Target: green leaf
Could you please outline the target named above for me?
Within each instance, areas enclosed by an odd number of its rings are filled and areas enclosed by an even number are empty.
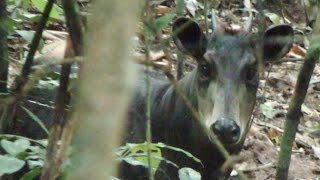
[[[3,20],[2,20],[0,24],[0,28],[3,29],[8,33],[12,33],[16,27],[16,24],[14,20],[10,18],[8,18]]]
[[[167,145],[163,143],[159,143],[155,144],[155,145],[160,148],[165,148],[178,152],[182,153],[191,158],[196,162],[200,163],[203,167],[203,165],[200,159],[199,159],[190,153],[182,149],[175,147]]]
[[[309,115],[314,113],[315,112],[303,103],[301,107],[302,112],[303,112]]]
[[[141,143],[143,144],[139,144],[130,148],[131,154],[134,158],[136,160],[142,163],[143,164],[148,164],[148,158],[146,155],[148,150],[147,143]],[[152,144],[150,144],[151,156],[154,157],[161,157],[161,150],[157,147]],[[161,162],[161,160],[155,158],[151,158],[151,164],[152,168],[157,169],[159,166]],[[146,154],[143,156],[139,156],[139,153],[140,154]],[[137,154],[138,156],[136,156]]]
[[[139,153],[137,154],[129,154],[129,155],[125,157],[121,157],[116,160],[121,161],[125,161],[130,164],[135,166],[137,165],[141,165],[148,168],[148,165],[146,161],[140,161],[135,158],[138,157],[143,157],[148,158],[147,153]],[[156,156],[151,156],[152,159],[159,161],[163,161],[168,164],[170,164],[178,168],[178,165],[171,161],[162,157]],[[153,167],[154,171],[155,170],[159,167]]]
[[[279,111],[275,109],[269,105],[265,103],[263,105],[262,103],[259,107],[263,114],[265,116],[270,119],[272,119],[277,115]]]
[[[44,159],[45,158],[46,150],[44,147],[35,146],[31,146],[27,149],[31,150],[31,152],[29,152],[29,154],[28,158],[33,158],[33,159],[37,158],[36,159],[40,158]]]
[[[33,180],[38,176],[41,174],[41,167],[36,167],[34,168],[30,171],[22,176],[19,180]]]
[[[147,161],[148,159],[147,153],[148,147],[147,149],[147,144],[146,142],[144,143],[137,144],[133,143],[128,143],[124,146],[122,146],[116,149],[116,155],[119,157],[118,160],[125,161],[132,165],[141,165],[147,167],[148,165]],[[156,144],[152,143],[151,146],[151,152],[152,166],[153,170],[158,168],[161,161],[163,161],[172,165],[178,167],[175,163],[167,159],[163,158],[161,152],[161,148],[165,148],[178,152],[182,153],[191,158],[202,165],[201,160],[197,158],[190,153],[179,148],[173,147],[174,146],[169,146],[163,143],[158,143]]]
[[[23,152],[30,147],[30,142],[28,140],[24,139],[17,139],[16,141],[12,142],[5,139],[2,139],[1,141],[1,145],[4,150],[9,154],[13,156],[15,156],[22,152]]]
[[[24,40],[27,40],[25,41],[29,44],[31,44],[33,38],[35,33],[30,31],[22,30],[16,30],[15,32],[19,34]]]
[[[23,1],[21,6],[23,10],[27,11],[30,7],[31,5],[31,4],[30,0],[21,0]]]
[[[0,134],[0,139],[4,138],[7,139],[22,139],[27,140],[31,142],[33,142],[40,145],[41,146],[45,148],[46,148],[48,144],[48,140],[47,139],[37,140],[36,140],[22,136],[9,134]],[[30,149],[33,146],[29,146]]]
[[[32,169],[38,167],[43,167],[44,163],[44,160],[40,159],[36,160],[27,160],[28,166],[31,170]]]
[[[15,5],[15,1],[17,0],[6,0],[6,2],[7,6],[14,5]]]
[[[186,5],[185,0],[179,0],[175,1],[177,2],[176,10],[178,15],[180,16],[184,16],[183,15],[185,12]]]
[[[63,12],[62,8],[61,8],[55,4],[54,5],[50,13],[49,17],[57,20],[63,20],[60,18],[63,13]],[[40,11],[43,12],[47,3],[47,0],[31,0],[31,1],[36,8]]]
[[[18,14],[14,16],[18,16],[14,18],[16,18],[16,21],[19,21],[24,20],[30,22],[35,22],[39,21],[39,20],[41,16],[38,14],[33,14],[26,11],[23,11],[21,10],[17,12]]]
[[[275,25],[278,25],[283,23],[283,21],[281,17],[274,13],[269,12],[265,12],[264,15],[268,17],[271,22]]]
[[[43,12],[47,3],[47,0],[31,0],[32,4],[40,11]]]
[[[176,13],[169,13],[157,19],[156,18],[155,24],[157,33],[158,32],[162,31],[162,30],[168,26],[170,22],[172,22],[173,19],[176,15]]]
[[[20,160],[14,157],[7,155],[0,155],[0,176],[2,176],[4,174],[10,174],[15,172],[19,170],[25,165],[25,161]]]
[[[179,175],[179,179],[182,180],[201,180],[201,176],[200,173],[190,168],[186,167],[179,169],[178,173]]]
[[[48,130],[40,119],[33,113],[26,108],[22,106],[20,106],[32,119],[34,121],[38,124],[47,135],[49,135],[49,131]]]

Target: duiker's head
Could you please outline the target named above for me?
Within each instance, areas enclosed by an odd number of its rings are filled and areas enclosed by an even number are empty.
[[[198,108],[198,111],[206,127],[214,132],[226,146],[237,146],[242,144],[251,123],[250,121],[252,112],[256,99],[256,94],[259,82],[259,74],[258,70],[259,64],[267,61],[276,60],[282,57],[287,53],[291,46],[293,41],[293,31],[291,27],[287,25],[282,25],[271,27],[265,31],[262,37],[255,38],[246,31],[235,36],[225,35],[220,28],[214,27],[220,32],[214,31],[209,39],[206,37],[197,23],[187,18],[178,18],[173,25],[173,31],[177,33],[174,37],[174,41],[179,50],[194,57],[198,64],[196,71]]]

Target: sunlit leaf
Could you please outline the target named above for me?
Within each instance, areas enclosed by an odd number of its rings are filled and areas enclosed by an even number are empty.
[[[170,149],[171,150],[182,153],[191,158],[196,162],[200,163],[202,166],[202,164],[201,160],[196,157],[190,153],[182,149],[175,147],[167,145],[163,143],[159,143],[155,144],[157,147]]]
[[[34,32],[30,31],[22,30],[16,30],[16,31],[23,39],[27,41],[28,45],[29,44],[31,43],[34,36]]]
[[[60,16],[64,13],[63,12],[62,8],[61,8],[55,4],[54,5],[50,13],[49,17],[54,19],[61,20]],[[47,0],[31,0],[33,4],[39,11],[43,12],[45,7],[47,3]]]
[[[14,20],[10,18],[9,18],[2,20],[0,24],[0,28],[5,30],[5,31],[9,33],[13,32],[16,27],[16,24]]]
[[[179,179],[182,180],[201,180],[201,176],[200,173],[190,168],[186,167],[179,169],[178,173],[179,175]]]
[[[147,154],[148,150],[148,147],[146,143],[142,143],[144,144],[140,144],[130,149],[132,155],[130,156],[134,156],[140,153]],[[151,154],[152,157],[160,157],[162,156],[160,148],[157,147],[152,144],[150,144],[150,148]],[[148,157],[146,156],[135,156],[134,159],[144,164],[148,164]],[[161,161],[162,160],[155,159],[155,158],[151,158],[151,164],[152,168],[157,169]]]
[[[262,103],[259,107],[263,114],[265,116],[270,119],[272,119],[277,115],[279,111],[275,109],[269,105],[265,103],[263,105]]]
[[[23,175],[20,179],[21,180],[33,180],[38,176],[41,174],[41,167],[36,167],[34,168],[27,173]]]
[[[0,176],[2,176],[4,174],[10,174],[15,172],[21,169],[25,164],[25,162],[14,157],[7,155],[0,155]]]
[[[28,166],[31,170],[32,169],[36,167],[43,167],[44,163],[44,160],[40,159],[36,160],[27,160]]]
[[[283,21],[281,17],[274,13],[269,12],[265,12],[264,15],[268,17],[271,22],[275,25],[278,25],[283,23]]]
[[[12,142],[5,139],[2,139],[1,142],[1,147],[9,154],[13,156],[15,156],[22,152],[23,152],[30,147],[30,142],[28,140],[24,139],[17,139],[16,141]]]
[[[171,21],[172,23],[172,19],[177,15],[174,13],[169,13],[157,19],[156,20],[155,24],[157,32],[160,32],[161,31],[168,26]]]

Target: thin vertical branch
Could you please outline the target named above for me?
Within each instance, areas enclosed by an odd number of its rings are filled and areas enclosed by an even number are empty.
[[[311,46],[307,53],[306,59],[303,64],[299,72],[297,81],[293,96],[289,105],[288,112],[285,119],[284,131],[283,136],[281,142],[281,148],[278,161],[277,167],[276,180],[286,180],[288,177],[288,172],[290,164],[292,151],[292,147],[295,137],[300,120],[301,116],[302,116],[301,107],[305,99],[309,85],[310,80],[314,70],[316,61],[320,60],[319,59],[320,53],[320,49],[318,39],[314,38],[311,42]],[[318,37],[320,34],[320,14],[318,14],[317,18],[313,32],[313,37]]]
[[[73,123],[67,121],[67,113],[66,107],[70,102],[69,93],[68,91],[69,77],[71,70],[71,63],[62,64],[61,73],[59,87],[57,92],[57,96],[55,102],[55,110],[53,118],[53,123],[51,129],[47,151],[45,164],[43,170],[41,179],[45,180],[50,179],[55,179],[59,174],[61,165],[66,155],[66,151],[70,143],[72,137],[73,131]],[[68,38],[65,54],[65,58],[69,58],[74,55],[79,56],[83,54],[83,35],[82,28],[76,8],[77,8],[75,0],[64,0],[63,5],[65,13],[67,25],[69,31],[71,43]],[[61,140],[61,144],[57,143]],[[72,53],[74,48],[74,54]]]
[[[7,85],[8,67],[8,55],[6,42],[7,38],[7,34],[6,29],[2,26],[0,26],[0,92],[2,93],[6,93],[7,91]],[[0,1],[0,24],[4,24],[8,19],[7,16],[6,5],[6,1]]]
[[[177,78],[178,80],[182,78],[184,75],[185,64],[183,58],[184,58],[183,54],[179,51],[177,53],[177,66],[176,64],[177,70],[176,68],[177,72]],[[184,11],[185,7],[185,3],[184,0],[178,0],[177,3],[177,15],[179,16],[183,16]]]
[[[39,21],[37,30],[32,40],[30,47],[30,49],[26,58],[26,60],[23,66],[21,74],[21,77],[17,78],[16,81],[16,87],[15,91],[18,92],[22,91],[21,90],[21,87],[25,84],[31,71],[31,66],[32,68],[34,56],[38,48],[42,35],[44,29],[49,17],[49,15],[53,6],[54,2],[54,0],[48,0],[44,10],[41,17],[40,21]]]
[[[75,0],[63,0],[63,7],[65,12],[66,20],[67,25],[71,40],[75,56],[79,56],[83,55],[83,32],[84,26],[81,21],[79,13],[79,10]]]
[[[154,175],[152,166],[152,162],[151,145],[152,141],[151,122],[151,93],[150,74],[150,68],[148,65],[146,68],[146,75],[145,79],[146,87],[146,100],[145,98],[146,104],[146,117],[147,121],[146,122],[146,135],[147,149],[147,153],[148,161],[147,159],[148,165],[148,172],[149,180],[153,180],[154,178],[153,174]],[[147,0],[145,6],[146,11],[146,15],[145,20],[146,18],[146,23],[149,24],[146,28],[151,27],[153,30],[152,26],[154,25],[154,20],[152,14],[152,9],[149,4]],[[151,37],[146,33],[145,32],[145,36],[146,42],[145,40],[146,46],[145,44],[146,55],[146,59],[148,63],[150,60],[150,53]]]
[[[3,128],[6,133],[20,133],[21,131],[21,123],[17,122],[17,117],[16,119],[17,114],[16,110],[15,103],[20,100],[29,92],[24,89],[28,86],[25,86],[28,81],[28,77],[31,72],[31,70],[33,63],[34,56],[38,48],[42,35],[42,33],[48,20],[49,16],[50,13],[54,3],[54,0],[48,0],[38,24],[37,30],[32,40],[29,51],[22,69],[21,75],[16,78],[13,86],[12,91],[15,95],[9,98],[11,98],[9,105],[13,105],[10,107],[8,107],[8,111],[12,111],[10,113],[10,117],[7,118],[10,120],[10,123],[5,124],[4,123]]]
[[[7,41],[6,43],[7,38],[7,34],[6,29],[2,26],[0,26],[0,93],[7,93],[7,88],[8,68],[8,59]],[[6,1],[0,1],[0,24],[4,24],[4,22],[8,19],[7,16],[6,5]],[[2,109],[4,110],[0,110],[0,134],[3,133],[3,126],[8,123],[8,121],[6,117],[6,110],[7,108]]]
[[[204,14],[205,22],[205,27],[206,35],[208,36],[209,35],[209,31],[208,18],[208,7],[209,9],[208,5],[208,1],[204,1],[204,12],[205,16]]]

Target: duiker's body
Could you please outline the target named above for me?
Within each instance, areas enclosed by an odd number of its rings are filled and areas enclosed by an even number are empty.
[[[174,30],[181,28],[174,38],[177,47],[182,51],[194,57],[199,65],[190,73],[178,82],[178,84],[193,106],[197,110],[204,125],[200,125],[173,86],[164,78],[151,78],[152,99],[151,114],[152,143],[160,142],[183,149],[191,153],[202,161],[203,166],[184,155],[173,151],[163,151],[163,157],[177,164],[180,168],[189,167],[201,173],[202,179],[217,179],[228,177],[228,173],[220,174],[219,169],[224,161],[223,157],[210,140],[204,128],[214,132],[225,146],[230,153],[238,153],[242,146],[249,127],[252,110],[254,106],[259,79],[258,70],[260,53],[263,60],[279,59],[288,51],[292,42],[292,38],[284,43],[277,41],[269,41],[265,39],[276,36],[292,36],[292,30],[289,26],[283,25],[267,30],[262,38],[253,40],[245,34],[238,36],[222,36],[219,32],[213,35],[211,39],[207,40],[198,25],[194,22],[186,18],[179,18],[174,24]],[[145,141],[146,113],[146,86],[142,75],[137,84],[136,91],[130,105],[127,127],[124,142],[141,143]],[[121,168],[120,179],[147,179],[146,169],[123,164]],[[156,179],[178,179],[177,168],[169,164],[163,163],[156,174]]]

